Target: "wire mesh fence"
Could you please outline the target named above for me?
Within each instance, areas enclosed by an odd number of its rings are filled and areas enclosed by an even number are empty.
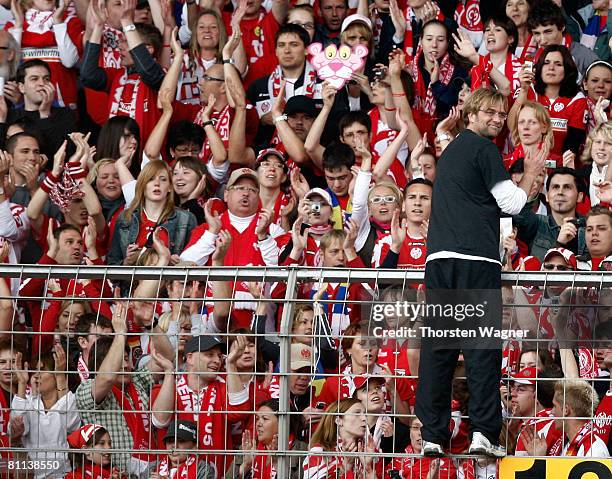
[[[347,269],[137,267],[2,265],[0,293],[0,474],[9,477],[172,477],[308,477],[484,477],[497,474],[498,461],[470,455],[469,389],[463,356],[459,353],[452,383],[447,456],[439,461],[422,457],[421,424],[414,413],[418,380],[420,343],[429,326],[422,271]],[[611,275],[603,273],[512,273],[503,273],[503,315],[497,335],[503,354],[500,389],[504,423],[499,441],[510,456],[573,455],[607,456],[607,442],[612,424],[612,396],[608,394],[612,361]],[[18,293],[10,283],[21,285]]]

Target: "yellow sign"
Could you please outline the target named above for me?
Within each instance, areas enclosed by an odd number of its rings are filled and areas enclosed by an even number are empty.
[[[612,459],[566,458],[556,458],[542,459],[509,457],[502,460],[500,464],[500,479],[612,479]]]

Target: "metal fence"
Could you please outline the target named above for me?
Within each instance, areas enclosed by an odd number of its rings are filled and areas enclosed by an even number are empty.
[[[279,344],[279,359],[275,376],[278,383],[279,399],[277,447],[273,450],[255,451],[274,458],[277,478],[291,477],[290,468],[307,456],[307,451],[290,449],[291,417],[300,414],[291,408],[290,378],[292,374],[291,365],[292,326],[296,307],[303,304],[312,304],[313,300],[303,295],[306,285],[315,290],[322,284],[362,285],[370,296],[332,298],[320,297],[319,303],[331,310],[336,306],[343,308],[361,308],[361,322],[370,334],[374,323],[373,311],[394,303],[400,297],[413,304],[421,300],[417,285],[423,282],[423,271],[397,270],[243,267],[165,267],[48,266],[42,265],[1,265],[0,277],[21,282],[34,279],[53,280],[72,280],[77,283],[97,280],[104,284],[112,284],[121,290],[120,300],[190,303],[199,302],[198,311],[206,306],[207,300],[186,295],[189,283],[196,281],[207,288],[215,282],[228,282],[231,286],[231,296],[214,298],[216,304],[229,303],[232,312],[239,302],[245,302],[244,295],[236,298],[238,289],[247,290],[246,283],[254,282],[266,285],[264,292],[284,284],[282,298],[264,297],[250,301],[255,304],[270,304],[272,309],[283,306],[277,322],[273,312],[268,311],[268,325],[265,333],[255,332],[252,336]],[[572,297],[586,290],[596,292],[597,299],[587,305],[595,311],[593,327],[612,318],[601,319],[601,311],[609,316],[610,298],[608,294],[612,289],[612,275],[602,272],[513,272],[502,274],[503,284],[507,291],[528,287],[543,291],[563,287],[573,289]],[[39,332],[32,329],[32,318],[23,319],[27,302],[39,302],[43,307],[50,301],[59,300],[77,303],[95,301],[110,304],[117,299],[109,294],[94,298],[75,293],[59,297],[50,297],[46,288],[40,294],[26,297],[20,295],[0,296],[0,300],[11,299],[15,305],[12,315],[12,327],[0,334],[11,337],[15,344],[22,344],[21,337],[31,342],[34,336],[57,335],[56,331]],[[514,297],[511,302],[505,302],[511,329],[521,329],[516,322],[516,310],[541,307],[541,311],[534,314],[539,327],[545,308],[576,308],[575,302],[564,304],[546,302],[541,299],[532,304],[517,304]],[[27,449],[8,443],[0,447],[0,454],[14,466],[18,459],[26,460]],[[531,340],[537,352],[554,344],[561,345],[560,337],[538,336]],[[590,349],[595,358],[595,350],[605,347],[607,343],[597,344],[590,338],[567,338],[570,349],[589,339],[586,349]],[[134,297],[137,283],[144,280],[152,281],[154,294]],[[338,342],[342,339],[341,335],[315,329],[311,334],[313,341],[332,339]],[[183,293],[174,298],[168,298],[165,284],[177,280],[183,284]],[[229,448],[224,450],[210,450],[205,453],[237,457],[237,451]],[[237,461],[225,477],[240,477]],[[391,373],[394,380],[418,379],[414,370],[411,375],[399,378],[396,372]],[[452,455],[457,461],[474,459],[461,452]],[[394,410],[396,417],[414,418],[412,411],[404,413]],[[131,452],[113,445],[108,451],[116,454]],[[214,334],[228,339],[234,336],[229,329]],[[390,287],[396,292],[392,300],[384,298],[384,293]],[[392,454],[396,458],[416,456],[402,451]],[[360,456],[362,452],[350,451],[342,454],[347,457]],[[342,349],[337,347],[338,364],[344,360]],[[68,448],[59,447],[45,452],[69,452]],[[29,370],[33,373],[38,372],[38,365],[30,363]],[[318,377],[327,378],[335,374],[323,371]],[[164,449],[151,449],[152,454],[164,454]],[[319,455],[332,457],[334,453],[324,451]],[[176,351],[175,366],[182,362]],[[128,332],[126,336],[138,336],[142,333]],[[257,408],[252,404],[249,413],[255,413]],[[521,420],[530,418],[518,416],[510,419]],[[151,336],[165,334],[152,332],[147,334]],[[593,378],[593,382],[610,380]],[[541,377],[538,381],[552,381]],[[144,412],[151,412],[152,405]],[[511,438],[505,445],[510,446]]]

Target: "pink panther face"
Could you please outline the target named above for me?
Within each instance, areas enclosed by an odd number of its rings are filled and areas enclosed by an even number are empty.
[[[332,44],[323,49],[321,43],[312,43],[307,50],[312,57],[310,61],[316,69],[319,78],[330,83],[336,89],[340,89],[350,80],[353,73],[359,71],[364,65],[368,50],[364,45],[357,45],[353,50],[347,45],[342,45],[338,48]]]

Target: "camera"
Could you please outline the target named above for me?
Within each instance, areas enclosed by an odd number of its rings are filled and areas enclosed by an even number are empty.
[[[573,218],[572,220],[568,221],[573,224],[578,228],[585,227],[586,225],[586,219],[585,217],[582,217],[578,218]]]
[[[310,212],[313,213],[320,213],[321,209],[321,203],[317,202],[313,202],[310,206]]]

